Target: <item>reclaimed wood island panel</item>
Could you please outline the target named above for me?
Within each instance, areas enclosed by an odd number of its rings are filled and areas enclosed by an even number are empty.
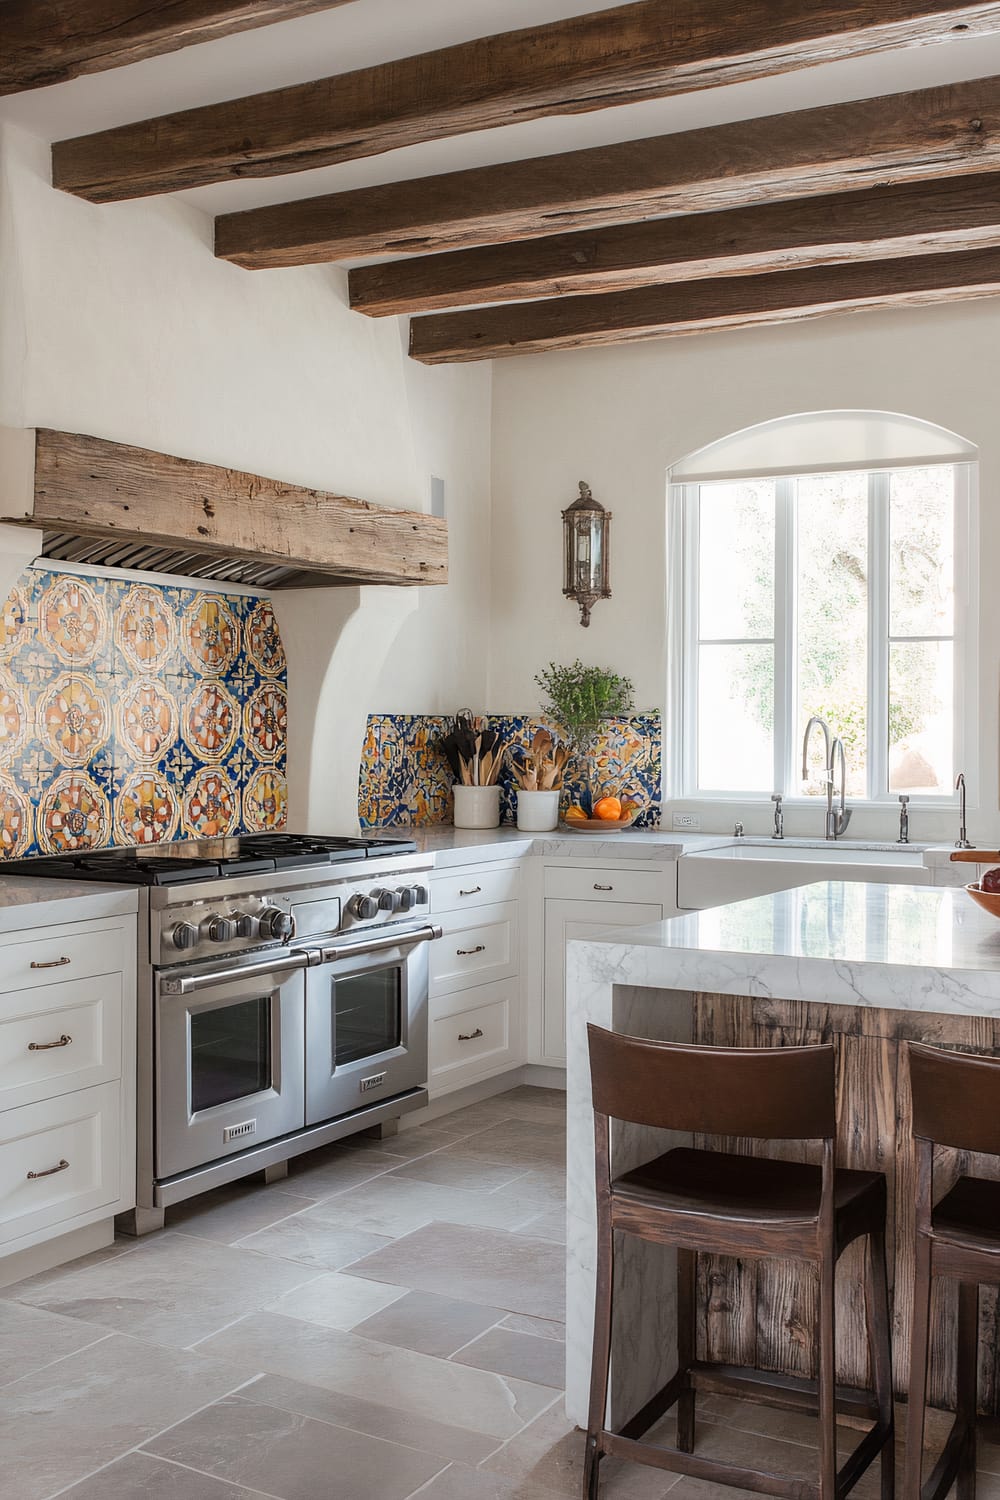
[[[787,1046],[832,1041],[838,1064],[838,1164],[887,1176],[896,1391],[906,1396],[913,1272],[915,1172],[904,1042],[912,1040],[974,1052],[1000,1053],[1000,925],[973,907],[962,890],[827,882],[570,945],[567,1029],[569,1048],[568,1412],[584,1426],[593,1313],[593,1136],[585,1033],[587,1020],[637,1035],[723,1046]],[[817,1301],[813,1271],[803,1263],[729,1259],[699,1254],[699,1358],[814,1377],[813,1338]],[[625,1421],[674,1369],[673,1258],[657,1246],[623,1243],[616,1270],[616,1344],[613,1359],[612,1420]],[[862,1274],[863,1241],[848,1249],[838,1265],[837,1380],[850,1386],[868,1384]],[[944,1283],[934,1292],[931,1403],[949,1409],[954,1403],[957,1288]],[[979,1406],[985,1414],[1000,1411],[997,1288],[983,1286],[980,1293]],[[640,1127],[618,1126],[613,1143],[614,1171],[626,1169],[678,1142]],[[692,1143],[748,1154],[819,1159],[816,1146],[700,1136]],[[939,1151],[935,1172],[936,1197],[959,1171],[1000,1178],[997,1159]]]

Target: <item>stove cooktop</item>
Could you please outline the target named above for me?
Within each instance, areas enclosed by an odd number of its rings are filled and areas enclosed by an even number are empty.
[[[234,838],[184,841],[147,848],[109,849],[9,861],[0,865],[0,874],[97,881],[128,885],[163,886],[293,868],[317,868],[325,865],[397,856],[415,852],[416,844],[410,839],[381,836],[358,837],[264,833]]]

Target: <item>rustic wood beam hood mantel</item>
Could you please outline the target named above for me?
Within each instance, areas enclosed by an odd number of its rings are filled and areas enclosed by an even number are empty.
[[[120,566],[287,587],[373,584],[406,585],[446,584],[448,577],[447,522],[424,513],[390,508],[247,473],[85,435],[48,430],[0,430],[0,522],[39,529],[45,536],[44,554],[75,561],[114,562]],[[96,539],[93,547],[80,546],[86,538]]]
[[[198,43],[343,5],[351,0],[175,0],[169,4],[150,5],[139,0],[3,0],[0,17],[3,44],[0,48],[0,96],[37,88],[118,67]]]
[[[1000,78],[994,77],[846,103],[368,187],[222,215],[216,219],[216,255],[253,270],[398,253],[413,254],[516,241],[569,230],[846,191],[881,181],[910,182],[1000,169]]]
[[[573,114],[759,78],[796,68],[942,40],[954,33],[1000,30],[1000,3],[957,0],[734,0],[723,6],[716,0],[640,0],[601,11],[471,41],[351,72],[171,114],[60,142],[53,148],[53,184],[95,202],[113,201],[248,176],[271,176],[322,167],[436,139],[547,116]]]

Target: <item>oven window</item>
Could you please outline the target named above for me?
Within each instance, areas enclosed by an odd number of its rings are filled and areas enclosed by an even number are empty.
[[[398,1047],[401,1041],[401,968],[394,966],[377,969],[334,981],[334,1068]]]
[[[190,1014],[191,1111],[196,1112],[260,1093],[272,1086],[271,1053],[270,995]]]

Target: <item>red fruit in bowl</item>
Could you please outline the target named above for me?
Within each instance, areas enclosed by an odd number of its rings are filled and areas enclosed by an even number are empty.
[[[1000,894],[1000,868],[995,868],[986,872],[983,876],[980,884],[982,890],[989,893]]]

